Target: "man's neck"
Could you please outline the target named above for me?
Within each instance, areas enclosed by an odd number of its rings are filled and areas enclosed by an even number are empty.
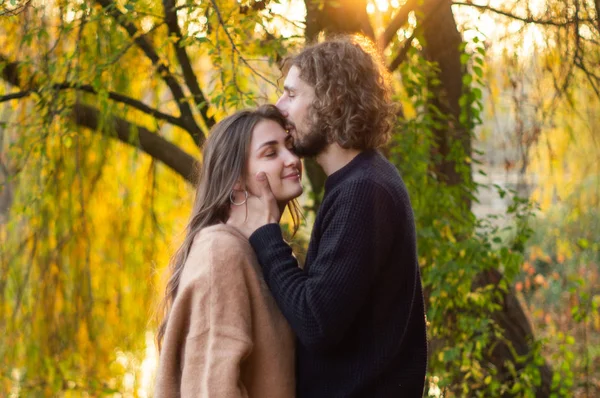
[[[336,143],[332,143],[327,146],[324,151],[319,154],[316,158],[317,163],[322,167],[326,175],[329,176],[345,166],[362,151],[355,149],[347,149],[343,148]]]

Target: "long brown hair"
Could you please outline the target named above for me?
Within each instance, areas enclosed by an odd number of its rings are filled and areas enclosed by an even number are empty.
[[[203,150],[203,165],[200,172],[197,184],[196,195],[190,219],[185,230],[185,237],[182,244],[172,257],[170,264],[171,273],[165,289],[165,296],[161,304],[162,319],[157,334],[157,343],[160,351],[166,329],[170,311],[177,294],[183,268],[189,254],[194,238],[200,230],[206,227],[228,221],[230,201],[229,196],[235,184],[246,175],[246,168],[252,134],[255,127],[260,121],[267,120],[274,121],[286,129],[286,119],[274,105],[265,105],[253,110],[246,110],[240,111],[222,120],[212,128]],[[292,217],[293,233],[297,231],[300,219],[300,212],[298,203],[295,199],[286,204]]]

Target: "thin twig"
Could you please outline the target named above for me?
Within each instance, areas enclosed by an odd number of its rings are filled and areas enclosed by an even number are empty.
[[[158,54],[145,34],[139,32],[136,26],[126,20],[126,15],[119,11],[116,4],[111,0],[96,0],[96,2],[102,6],[106,12],[118,22],[127,32],[132,39],[144,53],[156,68],[159,76],[164,80],[174,97],[181,113],[181,119],[185,122],[187,131],[200,146],[205,138],[203,133],[199,126],[195,123],[190,104],[186,101],[186,97],[182,88],[171,72],[166,62],[160,58]]]
[[[176,56],[182,69],[184,80],[192,95],[197,108],[201,114],[208,128],[212,127],[216,122],[213,116],[208,116],[208,101],[200,87],[196,76],[191,65],[190,59],[185,48],[182,44],[183,36],[178,23],[174,0],[163,0],[163,6],[165,14],[165,20],[170,34],[175,36],[176,40],[173,44]],[[199,137],[195,142],[200,145],[204,137]]]
[[[232,47],[239,57],[243,62],[253,73],[257,75],[263,80],[271,85],[276,88],[278,88],[277,84],[268,79],[261,74],[257,71],[248,63],[239,50],[235,44],[232,38],[227,29],[215,0],[210,0],[216,12],[219,22],[228,38],[230,43]]]
[[[11,9],[10,9],[2,4],[1,8],[0,9],[0,17],[5,16],[15,16],[23,12],[30,5],[31,1],[32,0],[27,0],[23,4],[15,6],[15,8]]]

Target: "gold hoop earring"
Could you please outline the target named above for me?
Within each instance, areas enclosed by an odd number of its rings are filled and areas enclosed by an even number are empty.
[[[248,198],[248,192],[245,190],[243,191],[245,196],[244,200],[242,202],[238,203],[235,202],[233,195],[234,195],[234,191],[232,190],[229,196],[230,201],[232,205],[236,206],[240,206],[246,203],[246,202]]]

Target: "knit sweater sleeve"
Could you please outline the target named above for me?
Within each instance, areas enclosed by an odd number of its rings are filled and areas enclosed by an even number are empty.
[[[248,267],[248,254],[229,245],[226,238],[219,242],[215,242],[208,248],[211,252],[209,258],[210,264],[209,273],[205,279],[194,281],[183,294],[189,294],[190,306],[190,331],[183,348],[181,362],[182,366],[181,387],[182,398],[191,397],[216,397],[235,398],[248,396],[246,389],[242,382],[240,373],[242,361],[249,355],[253,348],[252,335],[252,324],[249,292],[244,272]],[[232,240],[233,245],[240,243]]]
[[[371,181],[362,180],[344,184],[328,207],[323,218],[317,253],[306,271],[299,268],[290,248],[283,239],[279,225],[271,224],[261,227],[250,237],[250,241],[258,256],[266,281],[283,313],[304,346],[310,349],[317,350],[329,348],[341,339],[373,288],[373,281],[385,258],[390,252],[392,242],[393,202],[388,192]]]

